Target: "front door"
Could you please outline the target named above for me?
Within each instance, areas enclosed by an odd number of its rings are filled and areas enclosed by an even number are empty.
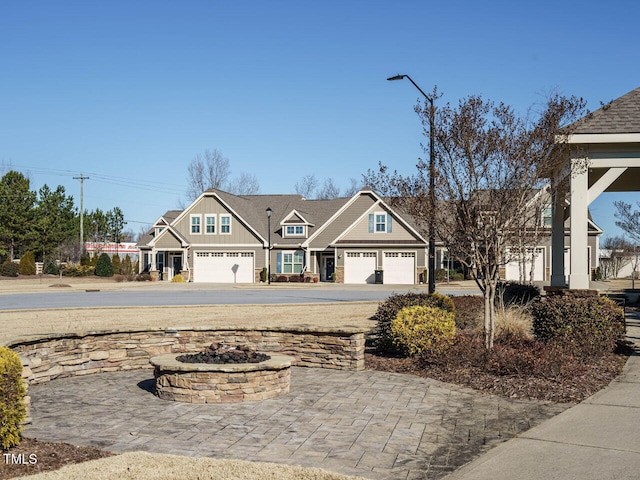
[[[331,281],[333,277],[333,275],[335,271],[335,259],[333,256],[329,257],[330,256],[325,256],[324,259],[325,266],[324,271],[325,269],[325,274],[324,281]]]
[[[173,271],[174,275],[175,275],[179,274],[182,270],[182,255],[178,255],[173,257]]]

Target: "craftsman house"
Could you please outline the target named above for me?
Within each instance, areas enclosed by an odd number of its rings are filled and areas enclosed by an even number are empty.
[[[264,268],[270,269],[272,277],[295,277],[309,281],[333,281],[343,283],[355,283],[417,284],[427,264],[427,242],[417,231],[410,221],[389,206],[374,191],[362,190],[352,197],[327,200],[307,200],[299,195],[260,195],[238,196],[216,189],[209,189],[183,211],[170,211],[161,216],[137,244],[140,254],[140,269],[162,280],[169,280],[179,272],[188,282],[257,283]]]

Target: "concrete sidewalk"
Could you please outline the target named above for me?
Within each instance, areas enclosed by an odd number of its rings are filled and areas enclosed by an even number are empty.
[[[629,359],[622,374],[607,387],[583,402],[534,428],[499,446],[446,477],[446,480],[574,480],[640,479],[640,355],[636,354]],[[640,314],[636,312],[627,312],[628,329],[627,336],[640,347]]]

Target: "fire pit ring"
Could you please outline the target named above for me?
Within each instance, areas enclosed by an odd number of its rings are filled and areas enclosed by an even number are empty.
[[[294,358],[289,356],[269,353],[270,359],[259,363],[216,364],[200,363],[184,363],[175,359],[181,354],[166,354],[151,358],[150,362],[154,367],[154,374],[156,382],[156,395],[162,399],[190,403],[228,403],[263,400],[287,394],[290,388],[290,368]]]

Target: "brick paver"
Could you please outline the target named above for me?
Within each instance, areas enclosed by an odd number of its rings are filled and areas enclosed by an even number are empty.
[[[438,479],[498,444],[559,413],[569,406],[540,402],[511,400],[436,381],[413,376],[373,371],[354,372],[293,367],[290,395],[259,402],[196,405],[161,400],[153,395],[153,374],[151,370],[108,373],[56,380],[29,388],[32,401],[32,422],[24,433],[31,438],[100,447],[117,453],[140,450],[161,453],[273,462],[321,468],[349,475],[357,475],[373,479]]]

